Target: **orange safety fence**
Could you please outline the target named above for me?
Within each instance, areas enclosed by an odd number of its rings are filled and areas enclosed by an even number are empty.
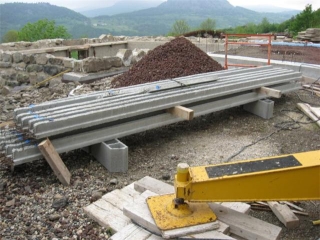
[[[267,46],[268,48],[268,60],[267,64],[270,65],[271,47],[271,39],[273,36],[273,34],[226,34],[222,35],[225,37],[225,69],[228,69],[228,66],[245,67],[258,67],[254,65],[238,64],[228,64],[228,45],[231,44],[248,45],[252,45]],[[237,37],[263,37],[268,38],[268,43],[259,43],[241,42],[229,42],[229,37],[232,37],[230,36]]]

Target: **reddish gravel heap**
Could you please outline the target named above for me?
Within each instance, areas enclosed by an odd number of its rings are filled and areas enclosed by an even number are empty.
[[[113,83],[114,87],[121,87],[151,82],[196,74],[216,71],[223,70],[223,67],[219,63],[214,60],[188,40],[183,37],[179,37],[165,44],[158,47],[151,51],[141,60],[132,66],[129,71],[115,78],[112,83]]]

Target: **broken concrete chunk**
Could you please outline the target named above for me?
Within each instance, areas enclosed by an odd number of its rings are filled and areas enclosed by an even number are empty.
[[[126,66],[130,66],[131,64],[132,54],[132,50],[126,49],[119,49],[119,50],[116,56],[120,58],[122,61],[125,67]]]

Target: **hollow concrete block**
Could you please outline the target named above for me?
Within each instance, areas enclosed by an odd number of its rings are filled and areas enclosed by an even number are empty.
[[[263,99],[250,103],[246,104],[243,106],[244,110],[248,111],[249,112],[265,119],[269,119],[273,117],[274,101],[273,101],[269,99]]]
[[[120,141],[117,139],[113,139],[115,140],[112,140],[93,145],[91,146],[90,151],[93,156],[105,167],[106,167],[109,172],[126,172],[128,169],[128,147]]]

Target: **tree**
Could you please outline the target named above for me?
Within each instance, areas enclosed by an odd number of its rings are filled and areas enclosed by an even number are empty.
[[[31,42],[43,39],[67,38],[71,37],[71,35],[69,34],[64,26],[57,26],[55,25],[55,21],[50,21],[47,19],[43,19],[33,23],[28,23],[24,26],[22,28],[18,33],[18,40],[21,41],[29,41]]]
[[[306,30],[308,28],[313,27],[314,21],[314,17],[311,4],[307,4],[305,8],[301,13],[297,14],[294,20],[295,21],[292,21],[290,26],[289,29],[291,31],[295,33],[293,34],[297,34],[300,31]]]
[[[18,32],[15,30],[9,30],[8,32],[3,35],[2,40],[3,43],[14,42],[18,41]]]
[[[212,18],[208,18],[200,24],[200,28],[201,30],[210,31],[214,31],[215,27],[216,27],[216,23],[215,20],[211,19]]]
[[[178,20],[173,24],[171,32],[170,36],[171,35],[178,36],[188,32],[190,31],[190,27],[189,26],[185,20]]]

